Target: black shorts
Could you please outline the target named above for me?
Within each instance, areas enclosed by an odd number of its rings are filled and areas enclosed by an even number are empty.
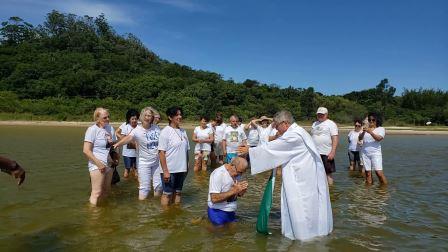
[[[326,155],[320,155],[326,172],[326,174],[330,174],[336,171],[335,164],[334,158],[333,160],[328,160],[328,156]]]
[[[359,151],[348,151],[349,160],[352,162],[358,162],[359,164],[360,160],[360,155]]]

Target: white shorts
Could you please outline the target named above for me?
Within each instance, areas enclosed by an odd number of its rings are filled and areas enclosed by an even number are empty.
[[[361,158],[362,162],[366,171],[369,171],[374,170],[379,171],[383,170],[382,161],[382,155],[380,154],[372,154],[370,155],[363,152],[362,151]]]

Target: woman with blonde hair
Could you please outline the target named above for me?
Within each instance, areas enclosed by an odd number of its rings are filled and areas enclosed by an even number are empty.
[[[154,115],[159,113],[154,108],[150,107],[145,107],[140,114],[140,120],[142,124],[137,126],[130,134],[123,138],[113,146],[116,148],[135,140],[138,145],[138,155],[137,168],[139,180],[139,200],[143,200],[147,198],[149,193],[151,190],[151,180],[152,180],[154,189],[157,189],[155,185],[157,180],[154,176],[158,176],[160,175],[155,173],[159,165],[158,144],[159,142],[160,128],[154,124]]]
[[[90,175],[92,191],[90,197],[90,203],[95,206],[98,205],[99,200],[105,198],[108,194],[110,190],[113,170],[108,163],[108,157],[110,153],[110,149],[114,141],[116,141],[115,132],[113,128],[109,123],[109,114],[108,110],[100,107],[95,110],[93,117],[95,123],[86,130],[84,141],[83,152],[89,160],[88,165]],[[118,155],[114,155],[113,165],[118,165]]]

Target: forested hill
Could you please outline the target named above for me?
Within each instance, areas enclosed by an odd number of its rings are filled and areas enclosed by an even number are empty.
[[[45,23],[34,26],[18,17],[13,17],[1,23],[0,36],[0,119],[45,119],[68,120],[89,120],[95,107],[102,106],[111,109],[112,120],[122,120],[127,109],[132,107],[139,108],[150,105],[155,107],[162,112],[169,106],[176,105],[182,106],[187,117],[193,119],[200,115],[212,115],[221,110],[226,116],[234,112],[246,119],[252,116],[271,115],[281,109],[288,109],[300,120],[313,120],[317,106],[325,106],[329,108],[332,118],[339,123],[349,123],[353,118],[363,116],[368,111],[380,112],[385,118],[388,124],[423,124],[429,120],[438,124],[448,124],[448,92],[438,90],[405,90],[401,96],[395,96],[395,88],[389,84],[387,79],[380,80],[376,88],[352,92],[342,96],[328,96],[315,92],[313,88],[281,88],[275,85],[267,85],[254,80],[247,80],[242,83],[237,83],[231,80],[224,80],[220,74],[197,70],[161,59],[132,34],[120,35],[115,32],[103,15],[97,17],[79,16],[54,11],[46,15]],[[371,86],[371,83],[361,83],[365,86]]]

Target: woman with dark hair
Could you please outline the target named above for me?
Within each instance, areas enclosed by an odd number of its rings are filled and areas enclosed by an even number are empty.
[[[361,133],[362,127],[362,122],[360,119],[356,119],[355,121],[354,119],[354,130],[351,130],[348,135],[348,153],[350,165],[349,167],[350,171],[354,171],[357,166],[359,170],[362,170],[362,165],[360,161],[360,151],[361,147],[359,143],[359,134]]]
[[[182,109],[179,107],[170,107],[166,112],[170,124],[163,129],[160,134],[158,148],[160,161],[162,186],[163,192],[161,198],[161,205],[165,207],[169,205],[173,202],[177,204],[181,203],[181,194],[183,183],[187,173],[188,167],[188,159],[189,141],[185,130],[179,127],[182,121]]]
[[[363,132],[359,136],[359,140],[363,140],[362,141],[361,155],[366,173],[366,184],[373,184],[372,175],[372,170],[374,170],[381,184],[387,184],[386,178],[383,172],[382,157],[382,153],[380,141],[384,140],[385,134],[385,130],[382,126],[382,121],[379,115],[375,113],[369,113],[367,118],[369,123],[364,127]]]
[[[213,131],[211,127],[208,127],[208,123],[209,119],[205,116],[200,116],[200,125],[195,128],[193,133],[192,140],[196,143],[194,152],[195,156],[194,171],[198,171],[202,169],[203,171],[207,171],[207,163],[209,155],[211,151],[211,144],[214,140]]]
[[[139,112],[135,109],[129,109],[126,114],[126,120],[115,132],[119,140],[130,134],[137,126],[139,117],[140,116]],[[131,169],[133,169],[134,175],[138,174],[135,172],[136,168],[136,145],[133,141],[128,144],[123,146],[122,152],[124,164],[125,166],[124,177],[127,178]]]

